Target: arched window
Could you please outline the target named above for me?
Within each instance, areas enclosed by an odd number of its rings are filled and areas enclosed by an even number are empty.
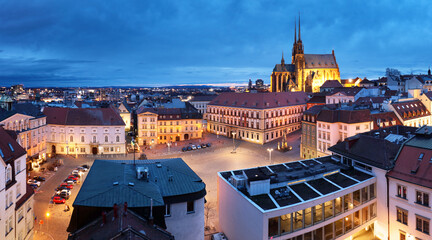
[[[116,142],[120,142],[120,137],[118,136],[116,136]],[[172,128],[171,131],[172,133]]]
[[[105,136],[105,142],[108,142],[108,136]]]
[[[93,143],[97,142],[96,141],[96,136],[93,136]]]
[[[85,141],[85,137],[83,136],[81,136],[81,142],[84,142]]]
[[[70,138],[70,142],[73,142],[73,136],[71,134]]]

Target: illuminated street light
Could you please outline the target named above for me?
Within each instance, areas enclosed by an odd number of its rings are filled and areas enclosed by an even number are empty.
[[[270,164],[272,165],[273,164],[271,154],[274,149],[272,148],[268,148],[267,151],[269,152],[269,156]]]
[[[235,140],[236,132],[234,132],[232,133],[233,137],[233,149],[232,153],[236,153]]]

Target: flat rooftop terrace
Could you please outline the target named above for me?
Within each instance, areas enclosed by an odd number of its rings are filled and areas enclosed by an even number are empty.
[[[263,211],[281,208],[319,198],[350,187],[363,182],[375,177],[374,176],[342,164],[332,159],[331,156],[324,157],[280,164],[240,170],[220,172],[219,174],[229,183],[253,202],[259,206]],[[248,188],[238,183],[239,179],[243,181],[244,185],[247,185],[255,181],[270,181],[270,193],[251,196],[248,191]]]

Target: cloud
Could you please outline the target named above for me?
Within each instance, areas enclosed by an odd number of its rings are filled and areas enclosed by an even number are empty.
[[[24,73],[30,76],[51,76],[69,79],[93,79],[87,83],[99,86],[116,84],[139,85],[175,84],[209,82],[219,83],[261,78],[268,82],[274,64],[278,63],[283,49],[288,62],[292,46],[294,21],[300,11],[302,15],[302,38],[306,53],[330,53],[334,48],[342,77],[367,76],[371,78],[383,75],[386,67],[400,68],[404,71],[426,71],[431,62],[432,10],[428,1],[401,1],[396,4],[392,1],[333,1],[325,3],[318,1],[285,2],[275,1],[234,1],[230,0],[212,1],[166,1],[117,0],[109,1],[61,1],[47,0],[33,1],[18,0],[0,2],[0,70],[6,77]],[[62,81],[50,78],[43,82],[48,85],[62,85]],[[14,78],[17,82],[22,78]],[[0,84],[6,84],[0,79]]]

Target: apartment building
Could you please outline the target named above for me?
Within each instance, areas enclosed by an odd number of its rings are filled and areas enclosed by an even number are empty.
[[[18,104],[13,104],[10,109],[0,109],[0,125],[3,125],[4,129],[14,131],[17,133],[18,137],[17,142],[26,150],[28,158],[37,159],[46,159],[46,117],[37,106],[29,103],[20,103]]]
[[[91,154],[95,155],[100,154],[125,154],[125,123],[117,112],[111,108],[69,108],[47,107],[42,110],[47,117],[47,152],[51,154],[56,154],[87,155]]]
[[[203,122],[202,115],[193,106],[188,103],[186,103],[184,108],[156,108],[140,107],[137,111],[138,141],[139,145],[164,144],[193,139],[199,139],[202,137],[203,129]]]
[[[300,151],[300,157],[304,159],[314,158],[317,157],[317,128],[316,130],[317,123],[317,119],[318,115],[325,106],[323,105],[317,105],[310,108],[303,113],[302,126],[302,133]]]
[[[306,103],[308,100],[307,94],[303,92],[268,92],[264,93],[222,93],[207,105],[207,131],[218,135],[222,135],[231,138],[233,137],[239,139],[259,144],[264,144],[274,140],[283,136],[284,132],[289,133],[297,130],[301,128],[301,121],[303,113],[306,109]]]
[[[432,128],[425,126],[416,131],[414,136],[404,143],[395,161],[394,167],[388,174],[389,183],[388,196],[389,194],[390,239],[430,239],[431,235],[430,222],[432,218],[432,213],[430,209],[431,203],[430,197],[432,196],[432,171],[430,167],[432,160]]]
[[[0,161],[3,167],[0,168],[0,183],[1,187],[0,196],[1,201],[0,202],[0,238],[7,240],[22,240],[33,239],[34,229],[34,221],[33,198],[34,192],[32,188],[27,185],[26,180],[26,150],[21,147],[11,135],[4,129],[0,126]]]
[[[409,99],[400,99],[397,101],[390,101],[382,106],[386,109],[395,112],[397,116],[404,126],[420,127],[424,125],[431,125],[431,113],[426,107],[421,100],[417,99],[413,99],[407,98]]]
[[[215,95],[208,95],[206,96],[195,96],[190,100],[188,101],[199,111],[200,115],[201,113],[204,117],[207,109],[207,105],[217,96]]]

